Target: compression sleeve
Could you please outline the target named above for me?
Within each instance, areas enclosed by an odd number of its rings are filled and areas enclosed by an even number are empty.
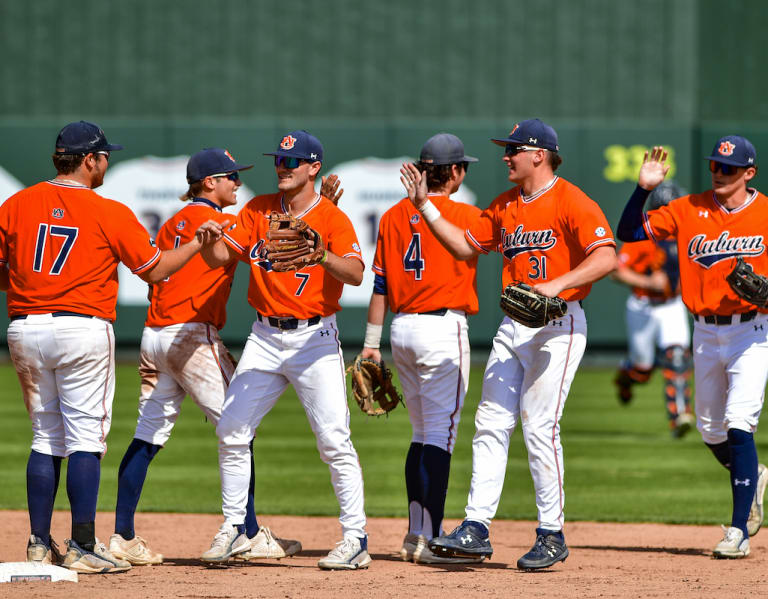
[[[643,206],[650,192],[637,185],[624,209],[616,229],[617,237],[621,240],[627,242],[633,242],[649,239],[643,225],[644,216],[643,213]]]

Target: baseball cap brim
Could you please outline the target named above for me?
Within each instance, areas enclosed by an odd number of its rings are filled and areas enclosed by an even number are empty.
[[[748,163],[746,164],[742,161],[737,160],[733,158],[727,157],[720,155],[712,155],[705,158],[707,160],[713,161],[738,167],[747,168],[745,167],[755,166],[754,163]]]
[[[278,150],[273,152],[265,153],[262,155],[280,156],[287,157],[291,157],[318,162],[323,162],[317,158],[313,158],[287,150]]]

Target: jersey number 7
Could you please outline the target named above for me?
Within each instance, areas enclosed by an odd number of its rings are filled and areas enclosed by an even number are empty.
[[[51,268],[48,275],[59,275],[64,266],[77,238],[79,229],[76,227],[71,227],[51,225],[39,223],[33,266],[33,271],[38,272],[42,272],[43,261],[48,235],[58,237],[63,237],[64,240]]]

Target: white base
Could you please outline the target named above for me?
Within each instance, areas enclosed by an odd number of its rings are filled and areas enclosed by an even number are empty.
[[[5,563],[0,563],[0,582],[54,582],[63,581],[78,582],[78,577],[77,572],[58,566],[36,562],[9,562]]]

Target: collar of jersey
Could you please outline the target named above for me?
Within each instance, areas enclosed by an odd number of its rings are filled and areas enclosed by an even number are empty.
[[[555,176],[552,181],[536,192],[530,196],[525,196],[522,191],[522,186],[520,189],[519,195],[523,202],[527,203],[533,201],[544,194],[552,188],[560,177]]]
[[[220,212],[222,212],[222,208],[216,204],[212,201],[205,198],[199,197],[194,197],[190,205],[203,204],[215,209]]]
[[[321,196],[316,193],[315,199],[311,205],[304,211],[301,214],[295,215],[294,214],[295,218],[302,218],[308,213],[320,202]],[[280,200],[282,212],[286,214],[290,214],[289,210],[286,206],[284,202],[284,194]]]
[[[757,190],[754,188],[747,188],[747,191],[750,192],[750,197],[740,206],[732,210],[729,209],[721,204],[717,199],[716,194],[712,191],[712,196],[713,200],[720,210],[721,210],[728,214],[733,214],[738,212],[744,209],[753,202],[757,195]]]
[[[72,181],[62,182],[64,181],[59,181],[52,179],[47,181],[47,183],[58,186],[70,188],[85,189],[90,189],[87,185]]]

